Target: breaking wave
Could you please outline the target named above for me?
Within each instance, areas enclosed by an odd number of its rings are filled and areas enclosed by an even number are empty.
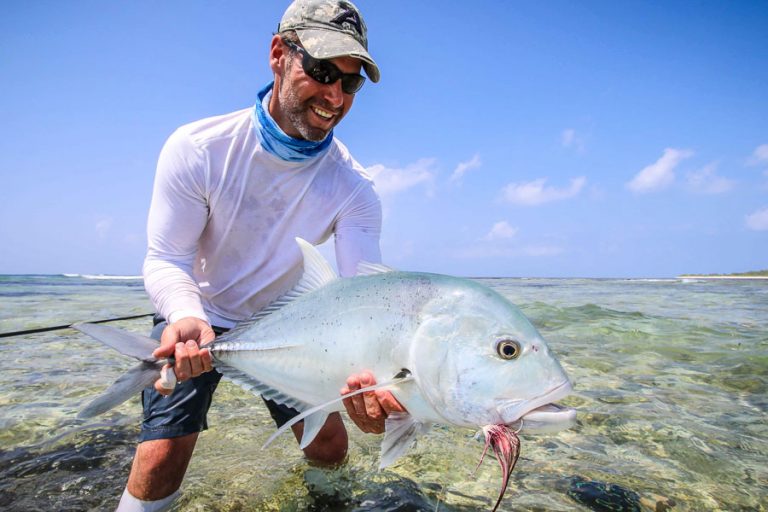
[[[109,275],[99,274],[95,275],[87,274],[70,274],[66,273],[61,275],[65,277],[98,280],[139,280],[143,279],[143,276],[119,275]]]

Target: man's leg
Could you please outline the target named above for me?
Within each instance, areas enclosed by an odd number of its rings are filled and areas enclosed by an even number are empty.
[[[168,439],[161,439],[146,441],[139,444],[137,448],[128,482],[127,488],[130,494],[138,499],[147,501],[158,500],[169,496],[179,489],[192,456],[199,433],[193,433],[185,436]]]
[[[348,447],[348,438],[346,429],[339,413],[335,412],[329,415],[325,423],[311,444],[304,449],[305,456],[315,464],[328,466],[337,465],[343,462],[346,456]],[[299,414],[297,410],[283,404],[279,404],[271,400],[263,399],[277,427],[280,427]],[[299,443],[302,437],[305,422],[302,421],[292,426],[294,435]]]
[[[168,439],[151,440],[140,443],[137,448],[127,486],[122,496],[116,512],[163,512],[169,510],[178,496],[178,490],[182,482],[189,462],[193,452],[198,433],[194,433],[185,436]]]
[[[142,402],[144,411],[142,427],[137,448],[127,486],[118,508],[118,512],[140,510],[165,510],[171,505],[182,482],[193,453],[199,432],[207,428],[207,412],[221,375],[215,370],[178,384],[170,396],[160,395],[152,386],[142,391]],[[150,337],[159,339],[166,324],[158,320]]]

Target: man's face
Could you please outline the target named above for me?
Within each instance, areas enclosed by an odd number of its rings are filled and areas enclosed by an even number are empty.
[[[287,134],[294,137],[312,141],[323,141],[330,131],[337,125],[350,109],[354,100],[354,94],[345,94],[341,88],[341,80],[328,84],[321,84],[306,74],[302,69],[300,53],[292,52],[283,44],[285,60],[281,72],[277,74],[275,88],[273,92],[273,103],[276,95],[277,103],[274,110],[270,104],[270,112],[277,123]],[[349,57],[330,59],[343,73],[359,73],[361,69],[361,60]]]

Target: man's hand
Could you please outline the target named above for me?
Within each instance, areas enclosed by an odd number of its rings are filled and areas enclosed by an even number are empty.
[[[383,433],[385,429],[385,419],[391,412],[407,412],[403,407],[394,397],[391,392],[382,390],[373,390],[343,400],[347,413],[360,430],[367,433]],[[377,383],[371,372],[365,371],[360,374],[353,375],[348,378],[346,387],[341,389],[341,394],[343,395]]]
[[[207,343],[215,339],[215,334],[209,324],[201,319],[193,317],[185,317],[172,324],[168,325],[164,330],[161,337],[161,346],[153,351],[153,356],[160,359],[169,357],[173,355],[176,359],[173,368],[178,383],[198,376],[213,369],[212,359],[208,349],[199,349],[199,345]],[[174,390],[164,388],[159,380],[154,383],[155,390],[164,395],[170,395]],[[170,369],[171,365],[166,364],[164,369]]]

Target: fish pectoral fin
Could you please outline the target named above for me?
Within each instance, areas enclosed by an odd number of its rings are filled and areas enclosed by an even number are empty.
[[[385,436],[381,445],[380,469],[386,468],[392,464],[410,448],[419,435],[426,433],[431,426],[414,420],[413,416],[407,413],[393,412],[387,418],[385,424]]]
[[[300,447],[302,450],[309,446],[317,435],[327,420],[329,413],[327,410],[320,410],[309,416],[304,419],[304,427],[301,441],[300,442]]]

